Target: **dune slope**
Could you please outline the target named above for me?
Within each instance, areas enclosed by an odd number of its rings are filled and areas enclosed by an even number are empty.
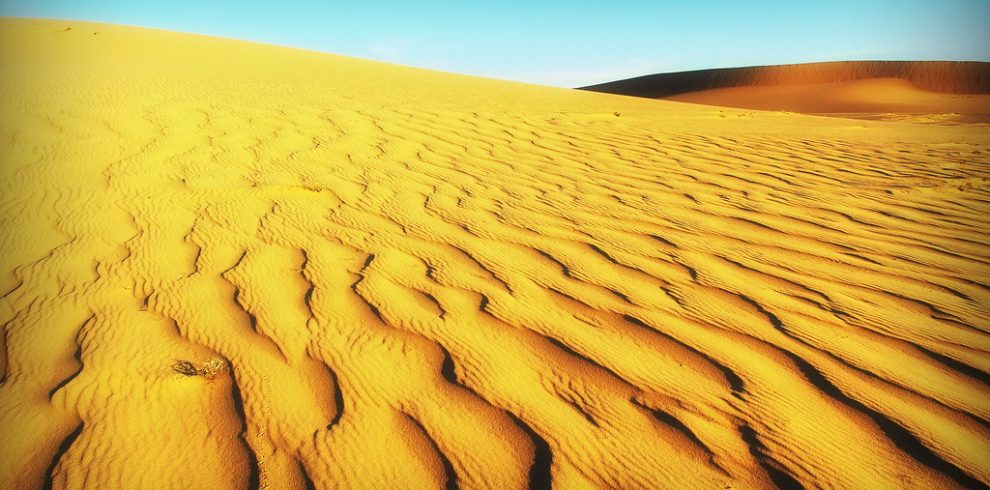
[[[0,327],[0,488],[428,488],[557,488],[985,487],[990,480],[990,222],[990,136],[978,127],[873,122],[729,110],[477,79],[237,41],[82,22],[0,20]]]
[[[593,91],[748,109],[793,111],[802,113],[888,119],[897,118],[894,114],[928,115],[951,113],[952,117],[927,118],[927,121],[990,122],[990,63],[978,62],[878,62],[862,61],[815,63],[704,70],[650,75],[600,84],[583,88]]]

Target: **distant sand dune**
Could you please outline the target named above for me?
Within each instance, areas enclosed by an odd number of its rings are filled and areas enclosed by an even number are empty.
[[[953,113],[962,115],[950,120],[966,122],[990,122],[990,63],[978,62],[834,62],[704,70],[651,75],[589,86],[584,90],[731,107],[767,110],[785,110],[805,113],[855,115],[865,117],[891,119],[890,113],[925,114]],[[927,118],[934,122],[940,118]]]
[[[609,488],[892,488],[986,488],[990,473],[990,138],[983,127],[852,120],[724,109],[472,78],[251,43],[83,22],[10,19],[0,21],[0,371],[0,487],[5,488]]]

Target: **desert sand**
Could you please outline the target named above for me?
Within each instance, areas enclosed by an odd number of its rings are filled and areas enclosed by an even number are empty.
[[[704,70],[651,75],[590,86],[583,89],[608,93],[657,98],[708,105],[879,120],[908,120],[931,123],[990,123],[990,63],[972,62],[829,62],[740,68]]]
[[[669,488],[981,488],[990,482],[990,138],[985,126],[846,119],[722,108],[472,78],[286,48],[170,32],[70,21],[7,19],[0,22],[0,488]]]

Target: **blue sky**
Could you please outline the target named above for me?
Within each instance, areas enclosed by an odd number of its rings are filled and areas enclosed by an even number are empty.
[[[287,1],[283,2],[190,0],[0,0],[0,15],[103,21],[252,40],[474,75],[571,87],[650,73],[724,67],[839,60],[965,60],[990,61],[990,0],[841,0],[812,2],[760,0],[634,1],[535,0],[449,1]]]

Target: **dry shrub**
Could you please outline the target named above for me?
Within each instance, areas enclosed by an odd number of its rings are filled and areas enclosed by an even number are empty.
[[[172,369],[178,373],[189,377],[196,376],[200,376],[208,380],[212,380],[227,370],[227,365],[226,361],[218,357],[214,357],[198,366],[189,361],[183,360],[178,360],[172,365]]]

